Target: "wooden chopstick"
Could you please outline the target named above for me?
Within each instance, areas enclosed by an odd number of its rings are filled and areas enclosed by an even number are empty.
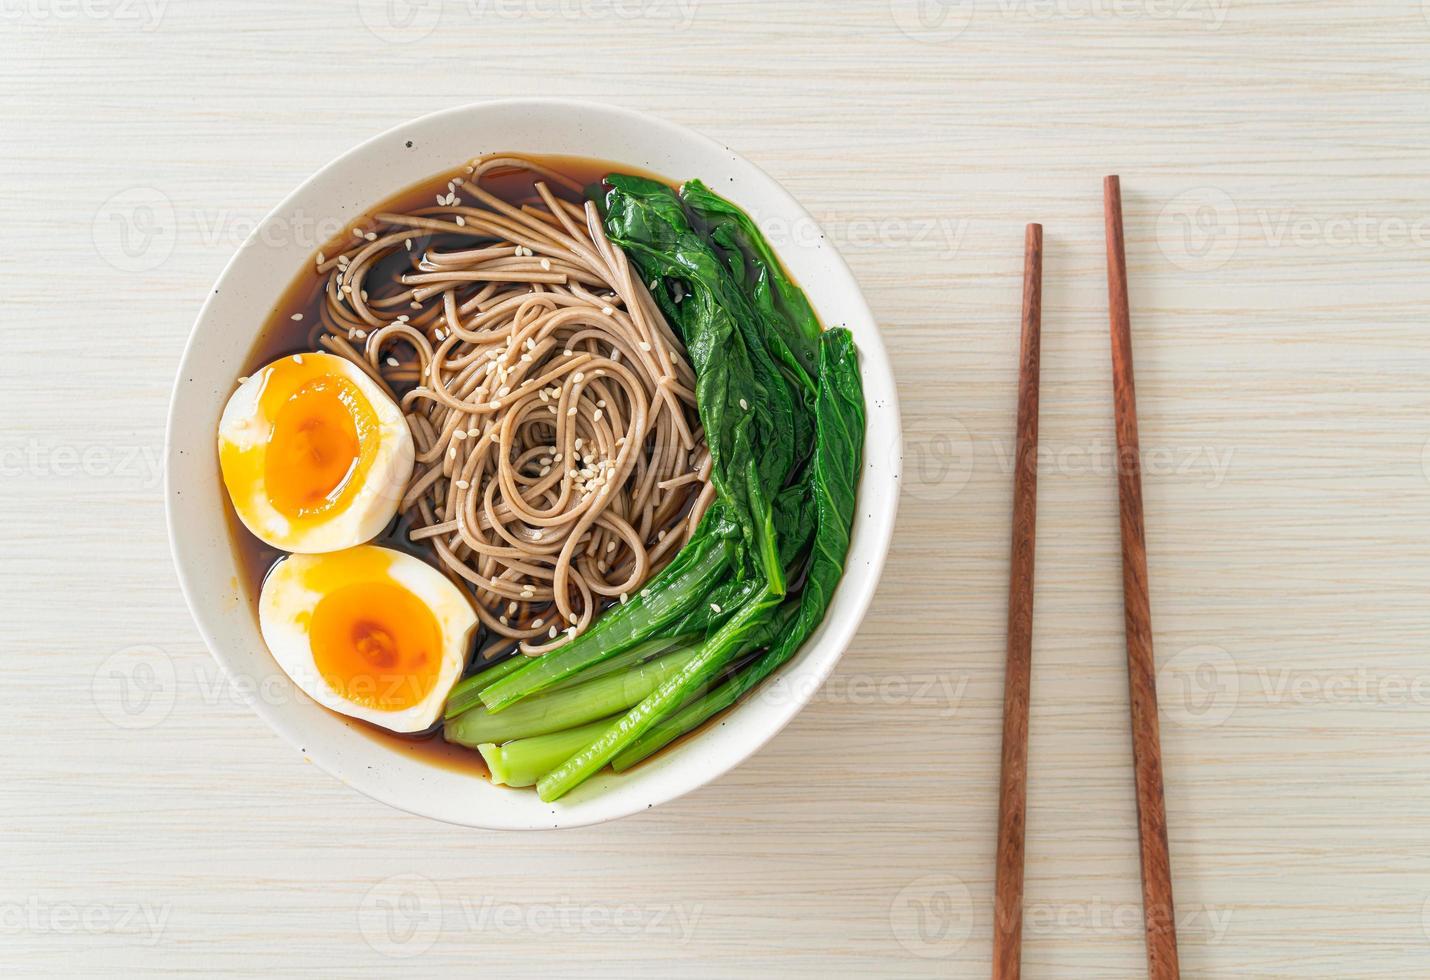
[[[1017,411],[1012,530],[1000,790],[999,832],[996,859],[996,880],[992,977],[996,980],[1016,980],[1020,974],[1027,764],[1036,514],[1037,454],[1038,436],[1042,267],[1042,226],[1030,223],[1026,229],[1018,406]]]
[[[1145,533],[1120,184],[1116,175],[1105,177],[1104,190],[1107,262],[1116,439],[1117,443],[1125,623],[1132,736],[1141,867],[1146,952],[1149,980],[1176,980],[1179,972],[1163,783],[1145,539]]]

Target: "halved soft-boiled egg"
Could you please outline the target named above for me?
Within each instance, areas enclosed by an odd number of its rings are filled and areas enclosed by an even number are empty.
[[[260,631],[274,658],[299,688],[324,707],[398,732],[421,732],[437,722],[450,689],[462,673],[477,617],[467,597],[439,571],[412,555],[376,546],[361,546],[333,553],[285,556],[272,567],[263,584],[259,604]]]
[[[275,360],[248,378],[229,399],[219,424],[218,441],[221,473],[239,518],[256,537],[281,550],[303,553],[329,552],[356,545],[375,537],[394,517],[414,465],[413,439],[400,409],[359,367],[336,355],[306,352]]]

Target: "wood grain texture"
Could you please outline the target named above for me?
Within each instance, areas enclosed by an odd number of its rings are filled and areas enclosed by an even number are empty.
[[[1043,230],[1034,222],[1025,229],[1023,287],[1014,463],[1007,638],[1004,685],[1002,750],[1000,769],[998,834],[995,861],[992,977],[996,980],[1016,980],[1020,977],[1027,787],[1028,722],[1030,709],[1034,602]]]
[[[1133,356],[1120,179],[1114,175],[1104,178],[1104,203],[1114,419],[1122,565],[1125,640],[1127,652],[1130,719],[1143,899],[1142,913],[1149,977],[1155,980],[1176,980],[1180,975],[1164,793],[1157,693],[1157,674],[1153,640]]]
[[[386,4],[360,1],[191,3],[70,5],[29,1],[1,6],[0,279],[7,311],[0,371],[0,609],[5,623],[0,694],[0,973],[384,976],[407,970],[504,976],[986,977],[990,958],[1015,409],[1022,226],[1045,225],[1036,679],[1030,722],[1023,976],[1074,980],[1145,977],[1123,629],[1099,177],[1123,175],[1166,790],[1182,966],[1186,976],[1395,979],[1422,974],[1430,946],[1430,783],[1424,773],[1430,723],[1430,323],[1429,25],[1417,0],[1136,3],[1027,2],[917,3],[718,0],[662,5],[447,2],[427,35],[384,26]],[[655,112],[736,148],[789,187],[847,259],[880,321],[901,389],[906,483],[887,573],[864,627],[824,689],[782,734],[736,772],[676,803],[611,826],[551,834],[481,835],[380,807],[313,769],[262,723],[205,652],[178,593],[166,546],[158,465],[172,374],[199,304],[249,229],[306,175],[361,140],[415,115],[481,98],[532,94],[595,98]]]

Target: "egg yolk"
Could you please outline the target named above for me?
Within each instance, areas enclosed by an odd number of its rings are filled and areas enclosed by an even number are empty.
[[[335,506],[364,462],[364,439],[377,425],[367,401],[349,379],[325,374],[302,383],[283,400],[272,417],[273,426],[264,457],[264,486],[275,509],[289,518],[313,517]]]
[[[327,684],[345,700],[377,711],[400,711],[419,703],[431,693],[441,668],[441,631],[429,607],[407,589],[390,582],[354,582],[324,596],[314,608],[310,624],[310,638],[315,665]]]

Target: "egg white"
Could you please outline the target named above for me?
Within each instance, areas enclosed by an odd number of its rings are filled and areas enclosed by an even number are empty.
[[[341,357],[324,353],[306,353],[283,359],[318,368],[322,374],[340,377],[352,383],[368,402],[377,421],[376,430],[368,436],[378,441],[373,461],[345,505],[325,514],[294,521],[275,508],[263,483],[262,466],[253,467],[241,479],[225,471],[225,484],[240,521],[258,538],[278,549],[296,553],[325,553],[354,546],[373,539],[394,517],[414,467],[414,446],[411,433],[398,405],[358,367]],[[274,428],[274,420],[266,417],[261,407],[261,395],[277,360],[254,373],[231,395],[220,420],[218,435],[221,460],[226,446],[231,450],[265,452]]]
[[[323,563],[339,561],[348,553],[288,556],[276,563],[264,580],[259,601],[260,631],[273,657],[295,685],[316,702],[336,712],[401,733],[421,732],[431,727],[440,716],[449,691],[463,671],[477,617],[469,601],[454,584],[434,568],[412,555],[376,546],[362,546],[353,552],[380,552],[391,561],[377,581],[386,581],[408,590],[429,608],[441,635],[441,661],[436,680],[426,697],[406,709],[386,711],[348,701],[321,676],[315,661],[309,629],[313,611],[325,595],[304,581]]]

